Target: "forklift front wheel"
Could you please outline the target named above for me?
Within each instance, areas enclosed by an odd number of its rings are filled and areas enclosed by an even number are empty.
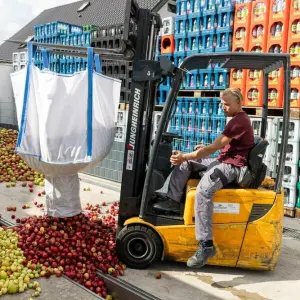
[[[150,228],[146,226],[136,225],[130,225],[124,227],[119,233],[117,239],[117,252],[119,257],[121,261],[131,268],[138,269],[142,269],[146,268],[153,262],[157,259],[160,259],[162,252],[162,242],[158,234]]]

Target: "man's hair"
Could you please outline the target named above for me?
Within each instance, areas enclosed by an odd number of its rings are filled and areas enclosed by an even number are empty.
[[[229,94],[235,97],[236,97],[240,104],[241,103],[243,102],[243,96],[240,89],[238,88],[227,88],[227,90],[226,88],[222,94],[222,95],[226,95],[225,96]]]

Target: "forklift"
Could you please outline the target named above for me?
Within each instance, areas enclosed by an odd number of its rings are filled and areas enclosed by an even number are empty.
[[[191,178],[187,183],[182,215],[164,215],[156,213],[153,209],[153,201],[157,191],[161,188],[173,170],[169,160],[172,153],[173,140],[182,137],[166,131],[171,118],[182,81],[188,71],[205,69],[212,64],[220,64],[221,68],[254,69],[263,71],[264,83],[261,133],[249,155],[248,167],[252,174],[261,169],[263,157],[269,143],[265,140],[268,114],[268,74],[282,67],[284,68],[284,92],[283,129],[278,168],[272,187],[254,179],[250,189],[236,185],[226,186],[215,194],[213,201],[216,208],[213,219],[214,243],[218,254],[207,262],[211,265],[215,265],[265,270],[273,270],[278,260],[282,239],[284,199],[282,184],[288,136],[290,101],[290,56],[285,54],[247,53],[238,52],[195,54],[184,59],[180,66],[176,66],[165,57],[161,57],[159,62],[154,60],[154,52],[156,39],[162,26],[160,15],[147,9],[140,9],[135,0],[126,0],[124,18],[123,40],[119,49],[106,49],[94,47],[94,52],[104,60],[129,61],[133,63],[133,70],[124,157],[117,239],[117,254],[128,267],[141,269],[148,267],[157,260],[168,260],[180,262],[186,262],[198,248],[198,243],[195,239],[194,208],[195,194],[199,179]],[[171,87],[165,103],[154,140],[151,140],[152,115],[154,110],[157,88],[167,77],[171,77]],[[46,48],[48,54],[66,55],[78,57],[86,57],[87,47],[47,44],[33,41],[39,52]],[[168,2],[170,10],[174,12],[176,2],[173,0]],[[25,42],[9,39],[8,42],[21,44]]]
[[[128,267],[140,269],[146,268],[156,261],[163,260],[186,262],[199,247],[195,237],[195,224],[194,207],[196,188],[201,178],[191,177],[186,184],[184,206],[180,215],[157,213],[153,208],[156,192],[163,187],[172,170],[169,159],[172,154],[173,140],[183,138],[175,134],[166,131],[174,109],[182,81],[187,72],[205,69],[217,63],[224,69],[254,69],[262,71],[264,80],[263,91],[263,101],[260,136],[255,138],[255,145],[249,154],[248,167],[252,177],[248,185],[243,187],[234,183],[224,187],[214,195],[213,240],[218,255],[208,260],[208,264],[212,265],[262,270],[274,270],[279,257],[282,239],[284,208],[284,193],[282,185],[288,135],[290,104],[290,56],[286,54],[224,52],[222,53],[211,53],[195,54],[184,59],[180,66],[176,66],[165,57],[161,57],[160,65],[153,61],[136,61],[133,67],[133,79],[128,119],[120,200],[120,211],[118,223],[117,252],[120,258]],[[278,168],[272,179],[260,175],[257,170],[263,170],[263,159],[268,146],[266,139],[268,108],[268,74],[280,68],[284,68],[284,90],[283,129]],[[144,87],[148,74],[152,74],[152,78],[148,78],[148,86],[158,85],[166,75],[171,77],[171,86],[163,110],[153,142],[150,136],[152,117],[156,94]],[[161,78],[157,78],[157,74],[161,74]]]

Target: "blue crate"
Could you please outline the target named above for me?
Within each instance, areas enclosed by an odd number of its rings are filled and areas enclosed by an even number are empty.
[[[211,34],[207,35],[203,35],[202,38],[202,45],[203,45],[201,50],[199,51],[202,53],[209,53],[214,52],[215,49],[214,44],[214,40],[216,40],[216,39],[215,35]]]
[[[159,91],[160,92],[159,95],[160,95],[159,98],[159,105],[161,105],[165,103],[169,89],[168,87],[164,86],[160,86]]]
[[[212,15],[216,13],[216,9],[215,0],[204,0],[202,12],[203,16],[208,15]]]
[[[195,119],[193,115],[185,115],[184,117],[183,115],[184,121],[184,131],[183,133],[185,136],[194,137],[195,129]]]
[[[189,21],[189,28],[187,34],[188,37],[195,36],[199,36],[200,34],[200,17],[192,17],[188,19]]]
[[[205,70],[201,70],[199,71],[200,75],[200,88],[203,89],[210,89],[211,87],[211,83],[210,85],[211,79],[212,70],[206,69]]]
[[[175,53],[174,56],[174,62],[175,66],[179,67],[180,65],[183,61],[185,57],[185,56],[178,54]]]
[[[189,20],[187,19],[176,19],[179,17],[176,17],[175,22],[175,32],[174,37],[177,38],[185,38],[189,29]]]
[[[211,98],[200,98],[200,107],[199,112],[200,110],[200,116],[204,116],[208,117],[212,115],[213,111],[213,102]]]
[[[234,13],[232,12],[224,12],[218,14],[218,24],[216,30],[217,33],[230,32],[234,31],[233,30],[233,23]]]
[[[218,3],[219,4],[215,6],[217,6],[217,11],[218,13],[225,12],[233,12],[235,8],[234,2],[231,0],[222,0]]]
[[[56,21],[48,24],[50,28],[51,34],[61,34],[68,35],[70,32],[70,24],[65,22]]]
[[[227,52],[231,51],[232,47],[232,33],[226,32],[222,33],[218,33],[217,36],[217,44],[215,50],[215,52]]]
[[[198,71],[191,71],[190,73],[186,74],[187,83],[186,85],[186,89],[191,89],[193,90],[197,88],[196,86],[196,82]]]
[[[173,150],[177,150],[178,151],[183,152],[184,148],[184,140],[182,139],[174,139],[173,142]]]
[[[213,115],[218,117],[221,118],[226,118],[226,116],[225,116],[222,104],[219,98],[213,98]]]
[[[51,67],[53,72],[60,73],[60,63],[58,62],[53,62],[55,63],[51,63],[50,66]]]
[[[208,126],[209,116],[198,116],[200,115],[196,116],[196,121],[197,131],[201,133],[207,132],[208,128]]]
[[[82,33],[83,31],[83,26],[71,24],[69,24],[69,27],[70,33]]]
[[[177,98],[177,103],[175,109],[175,116],[181,116],[186,113],[186,111],[185,98]]]
[[[184,127],[184,118],[181,116],[174,116],[171,120],[170,132],[178,134],[182,134],[182,131]]]
[[[188,47],[187,56],[190,56],[194,54],[199,53],[199,37],[200,39],[202,38],[197,36],[195,37],[189,37],[188,40]]]
[[[91,32],[85,32],[83,33],[82,34],[82,46],[83,46],[87,47],[91,45]]]
[[[174,53],[175,53],[179,55],[186,56],[186,51],[189,50],[188,43],[188,39],[186,38],[175,38],[175,49]]]
[[[214,72],[216,80],[216,82],[214,88],[215,89],[224,89],[228,88],[229,84],[229,72],[227,70],[221,69],[216,70],[215,68]]]
[[[197,132],[195,135],[196,145],[208,145],[209,140],[209,136],[208,132]]]
[[[183,152],[188,153],[193,152],[194,150],[195,145],[196,145],[194,140],[194,136],[184,135],[184,147]]]
[[[186,98],[186,114],[192,116],[194,116],[198,114],[198,99],[196,98]]]
[[[201,30],[201,34],[203,35],[210,34],[214,34],[218,23],[218,19],[216,15],[207,15],[203,17],[203,28]]]
[[[201,11],[200,0],[191,0],[191,10],[189,14],[190,17],[200,17],[201,15]]]
[[[212,133],[219,134],[221,134],[223,131],[225,127],[226,122],[226,118],[224,117],[220,117],[216,116],[218,117],[213,116],[212,119]]]
[[[60,73],[62,74],[66,74],[67,66],[68,65],[64,62],[60,62]]]
[[[184,15],[186,16],[187,5],[187,1],[185,0],[177,0],[176,7],[176,15],[179,16],[184,16]]]

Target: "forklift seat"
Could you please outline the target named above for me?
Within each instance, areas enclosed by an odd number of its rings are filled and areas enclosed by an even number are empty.
[[[256,136],[254,139],[255,144],[250,151],[248,156],[247,167],[248,167],[244,174],[242,179],[238,180],[227,185],[223,188],[227,189],[238,188],[244,188],[257,189],[261,184],[265,178],[267,169],[265,164],[263,163],[263,159],[267,148],[269,144],[267,140],[261,138]],[[196,183],[194,181],[198,179],[198,184],[201,179],[204,173],[205,172],[192,172],[190,179],[192,179],[192,186]]]

